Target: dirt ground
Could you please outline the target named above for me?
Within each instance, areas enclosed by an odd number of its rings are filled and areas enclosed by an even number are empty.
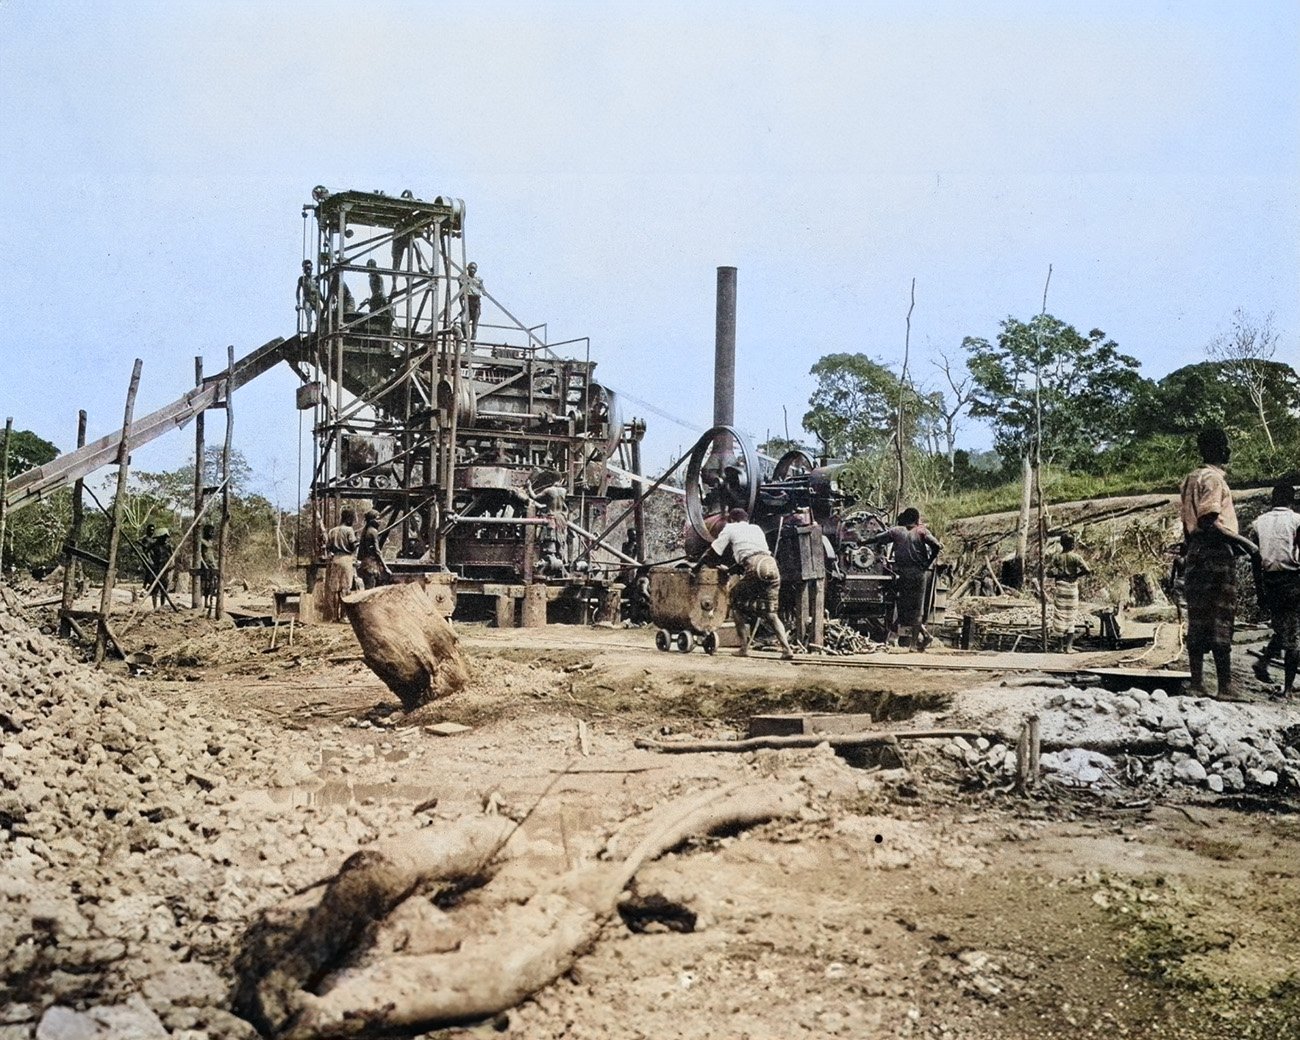
[[[40,850],[54,839],[0,807],[0,865],[32,852],[31,888],[0,892],[15,949],[45,951],[5,978],[0,1040],[128,1034],[54,1032],[51,1004],[80,1012],[143,1001],[168,1035],[198,1038],[252,1035],[223,1011],[242,929],[291,892],[331,874],[354,848],[384,835],[493,808],[522,819],[529,840],[555,846],[559,867],[579,861],[626,816],[695,789],[774,776],[800,784],[806,799],[798,817],[690,843],[641,870],[634,890],[695,914],[691,930],[610,920],[597,942],[561,980],[496,1020],[436,1033],[444,1037],[666,1038],[931,1037],[964,1040],[1073,1037],[1300,1038],[1300,820],[1285,797],[1224,802],[1173,789],[1070,790],[1047,782],[1026,797],[1001,784],[979,784],[933,742],[908,742],[903,764],[837,756],[828,748],[671,756],[634,748],[637,737],[742,737],[749,714],[810,710],[869,712],[882,727],[941,726],[959,716],[963,694],[1000,677],[996,673],[905,667],[915,659],[897,654],[812,667],[758,658],[656,652],[651,629],[550,628],[522,631],[457,626],[473,678],[468,690],[409,715],[362,663],[346,626],[302,626],[289,646],[285,630],[239,629],[158,613],[134,628],[128,643],[149,656],[115,686],[119,703],[157,714],[159,740],[199,732],[183,764],[168,824],[170,843],[136,839],[119,866],[105,846],[82,873]],[[54,918],[90,921],[87,941],[112,938],[100,915],[134,893],[144,919],[170,906],[166,927],[74,971],[22,930],[46,920],[29,907],[62,883],[79,902]],[[184,968],[201,968],[205,986],[161,986]],[[452,737],[429,732],[440,721],[471,727]],[[95,895],[95,871],[118,879]],[[1001,694],[1011,710],[1022,691],[1010,685]]]

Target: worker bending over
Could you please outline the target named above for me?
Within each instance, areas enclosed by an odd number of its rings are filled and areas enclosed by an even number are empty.
[[[744,575],[731,591],[731,599],[740,646],[738,656],[748,656],[753,629],[759,619],[766,619],[773,629],[782,648],[782,659],[791,659],[793,654],[786,630],[779,616],[780,574],[776,561],[768,547],[766,536],[759,526],[749,522],[748,514],[744,508],[732,508],[727,515],[727,523],[693,570],[697,575],[704,565],[721,565],[729,553],[735,565],[743,569]]]

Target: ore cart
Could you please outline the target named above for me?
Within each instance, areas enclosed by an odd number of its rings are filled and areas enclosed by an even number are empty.
[[[707,654],[715,653],[719,642],[715,629],[727,619],[729,603],[728,577],[718,569],[706,568],[696,575],[688,568],[652,568],[649,573],[650,620],[657,626],[656,645],[663,652],[675,647],[682,652],[690,652],[698,642]]]

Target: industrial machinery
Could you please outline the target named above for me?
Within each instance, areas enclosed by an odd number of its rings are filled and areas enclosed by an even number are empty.
[[[623,470],[638,474],[642,422],[624,423],[616,394],[596,381],[587,339],[546,343],[543,326],[526,327],[480,284],[466,279],[465,206],[458,198],[317,189],[303,216],[314,223],[311,252],[318,305],[300,309],[301,373],[306,381],[298,406],[312,411],[315,449],[311,495],[323,530],[335,522],[345,502],[361,500],[379,513],[395,575],[434,570],[456,574],[458,595],[523,598],[522,587],[539,581],[553,587],[552,599],[600,597],[614,584],[621,554],[591,533],[604,527],[610,500],[632,497],[632,489],[605,466],[617,454]],[[580,348],[584,359],[561,357],[560,348]]]
[[[817,465],[808,454],[796,448],[770,464],[759,455],[741,432],[729,426],[716,426],[701,437],[689,454],[685,487],[687,527],[685,538],[688,558],[698,559],[723,525],[727,510],[741,506],[766,533],[782,576],[782,611],[796,640],[805,644],[821,644],[823,618],[828,615],[883,641],[891,625],[895,602],[894,578],[890,559],[865,542],[890,525],[878,511],[856,506],[855,498],[842,490],[835,479],[835,465]],[[944,573],[936,573],[928,594],[927,619],[943,606]]]

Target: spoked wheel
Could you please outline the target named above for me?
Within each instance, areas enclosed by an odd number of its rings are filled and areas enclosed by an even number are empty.
[[[686,513],[690,527],[699,538],[711,543],[714,535],[705,524],[705,518],[737,507],[744,508],[752,517],[758,494],[760,476],[758,455],[744,435],[730,426],[718,426],[706,432],[697,442],[690,453],[685,485]]]
[[[780,481],[808,475],[816,468],[816,464],[806,452],[800,449],[792,449],[781,456],[774,468],[772,476],[773,481]]]
[[[693,633],[689,631],[678,632],[675,638],[675,644],[678,650],[684,653],[690,653],[693,649],[695,645],[695,637]]]
[[[669,632],[663,629],[659,629],[656,633],[655,640],[655,644],[658,650],[665,652],[669,651],[671,644],[671,638]]]
[[[719,645],[718,638],[716,632],[709,632],[702,638],[701,645],[706,654],[711,655],[715,654]]]

